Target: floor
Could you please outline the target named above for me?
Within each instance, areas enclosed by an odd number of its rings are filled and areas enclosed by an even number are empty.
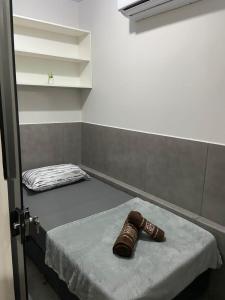
[[[45,278],[39,271],[32,261],[28,258],[27,259],[27,272],[29,300],[60,300],[60,299],[45,279]]]

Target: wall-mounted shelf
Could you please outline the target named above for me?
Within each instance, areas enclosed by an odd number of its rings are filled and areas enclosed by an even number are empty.
[[[51,84],[41,84],[37,83],[36,85],[36,83],[25,81],[27,82],[19,82],[21,81],[17,82],[17,85],[26,86],[32,86],[49,87],[54,87],[71,88],[84,88],[89,89],[92,87],[90,86],[85,86],[83,85],[84,84],[80,85],[78,83],[73,85],[71,84],[61,84],[57,83]]]
[[[16,60],[16,65],[17,85],[41,86],[58,87],[83,88],[92,88],[91,52],[91,35],[89,31],[82,30],[74,28],[23,17],[19,16],[14,16],[14,36]],[[54,78],[54,82],[48,84],[48,74],[53,72]]]
[[[49,59],[58,60],[74,62],[89,62],[90,60],[88,59],[76,57],[74,56],[73,58],[72,56],[52,55],[47,53],[41,52],[35,52],[24,50],[20,50],[16,49],[15,51],[16,55],[21,56],[25,56],[44,59]]]

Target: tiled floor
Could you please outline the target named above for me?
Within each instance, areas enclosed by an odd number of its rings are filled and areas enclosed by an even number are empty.
[[[29,300],[60,300],[60,299],[48,283],[44,277],[39,271],[32,261],[28,258],[27,259],[27,272]]]

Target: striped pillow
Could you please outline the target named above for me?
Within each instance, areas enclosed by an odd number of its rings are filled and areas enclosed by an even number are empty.
[[[43,191],[55,188],[61,186],[73,183],[82,179],[88,179],[90,178],[88,174],[82,170],[78,166],[71,164],[63,164],[57,165],[50,166],[24,171],[22,174],[22,181],[25,186],[29,189],[35,191]]]

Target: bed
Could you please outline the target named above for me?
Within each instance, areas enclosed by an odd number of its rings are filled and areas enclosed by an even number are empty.
[[[46,233],[58,227],[93,215],[116,207],[132,199],[133,197],[93,177],[90,181],[82,181],[78,183],[62,187],[41,193],[33,193],[24,188],[24,205],[29,207],[32,215],[38,215],[41,224],[39,236],[34,232],[27,245],[27,253],[37,265],[45,275],[62,299],[70,300],[78,299],[74,294],[70,293],[65,283],[58,278],[57,274],[44,264],[46,245]],[[204,293],[207,283],[209,272],[207,271],[196,279],[193,284],[183,291],[176,299],[199,299]]]

